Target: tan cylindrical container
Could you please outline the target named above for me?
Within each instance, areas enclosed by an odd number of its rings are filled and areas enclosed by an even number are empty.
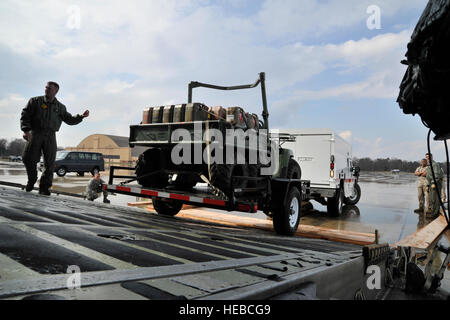
[[[163,118],[162,122],[165,123],[169,123],[173,122],[173,112],[174,106],[165,106],[163,110]]]
[[[216,121],[221,119],[226,120],[227,114],[227,110],[221,106],[217,106],[209,108],[209,110],[214,116]]]
[[[234,127],[239,128],[245,129],[246,125],[244,119],[244,112],[242,108],[238,107],[231,107],[227,109],[227,119],[226,117],[227,122],[231,123]]]

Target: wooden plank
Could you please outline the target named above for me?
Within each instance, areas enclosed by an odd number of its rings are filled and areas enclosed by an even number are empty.
[[[185,219],[199,220],[214,223],[218,223],[223,225],[259,229],[273,231],[273,224],[271,220],[267,220],[255,218],[238,216],[226,213],[220,213],[202,210],[189,209],[191,210],[185,210],[176,215],[179,217]],[[337,230],[333,229],[308,225],[299,225],[298,231],[296,232],[296,236],[311,238],[322,239],[333,241],[362,245],[373,244],[375,241],[375,234],[365,233],[343,230]]]
[[[150,205],[152,204],[152,201],[150,200],[146,200],[148,201],[131,202],[127,203],[128,206],[134,207],[138,207]]]
[[[444,216],[442,214],[437,218],[435,219],[427,225],[414,233],[402,239],[398,242],[393,245],[393,247],[401,246],[406,247],[412,247],[422,249],[428,249],[434,241],[436,241],[438,238],[447,227],[447,222]]]

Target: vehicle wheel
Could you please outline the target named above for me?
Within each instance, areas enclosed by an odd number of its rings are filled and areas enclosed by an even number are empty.
[[[342,187],[340,187],[336,192],[335,196],[327,199],[327,210],[330,215],[335,217],[339,216],[342,212],[344,203],[344,193],[342,189]]]
[[[291,158],[289,161],[287,174],[287,178],[290,179],[301,179],[301,169],[299,164],[295,160]]]
[[[77,172],[77,175],[83,177],[84,176],[84,172]]]
[[[155,209],[158,214],[169,216],[174,216],[179,213],[183,205],[183,203],[179,201],[173,200],[170,202],[168,202],[156,199],[153,199],[152,201]]]
[[[136,168],[135,172],[137,177],[143,176],[150,173],[161,170],[163,167],[164,160],[163,158],[164,154],[158,149],[149,149],[140,155],[136,164]],[[137,182],[144,187],[151,187],[162,188],[168,185],[168,174],[163,172],[137,179]]]
[[[66,175],[67,171],[65,167],[59,167],[56,172],[59,177],[64,177]]]
[[[355,205],[359,202],[361,195],[361,189],[358,183],[355,183],[354,187],[354,191],[355,193],[353,196],[349,197],[344,197],[344,203],[347,205]]]
[[[273,225],[274,229],[277,234],[291,236],[295,234],[298,228],[299,223],[300,219],[301,203],[301,196],[300,192],[297,187],[292,187],[287,196],[285,202],[282,207],[274,211],[273,218]]]

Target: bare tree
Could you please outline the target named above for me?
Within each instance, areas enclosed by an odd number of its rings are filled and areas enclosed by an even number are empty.
[[[16,139],[14,140],[13,140],[9,143],[7,148],[6,155],[18,156],[21,155],[24,149],[26,143],[25,140],[21,139]]]
[[[0,138],[0,156],[5,156],[7,152],[8,143],[7,140],[2,138],[1,140]]]

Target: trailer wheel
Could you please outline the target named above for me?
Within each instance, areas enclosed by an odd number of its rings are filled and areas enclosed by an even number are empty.
[[[168,202],[156,199],[152,200],[154,208],[158,214],[169,216],[174,216],[179,213],[183,205],[183,203],[179,201],[173,200],[170,202]]]
[[[358,183],[355,183],[354,188],[355,193],[353,196],[349,197],[344,197],[344,203],[347,205],[355,205],[359,202],[361,195],[361,189]]]
[[[301,201],[301,196],[300,192],[297,187],[292,187],[287,196],[285,201],[281,207],[275,210],[273,216],[273,225],[274,229],[277,234],[290,236],[294,235],[298,228],[299,223],[300,219]]]
[[[327,211],[331,216],[335,217],[339,216],[342,212],[343,211],[344,197],[344,193],[342,187],[338,188],[334,197],[328,198],[327,199]]]

